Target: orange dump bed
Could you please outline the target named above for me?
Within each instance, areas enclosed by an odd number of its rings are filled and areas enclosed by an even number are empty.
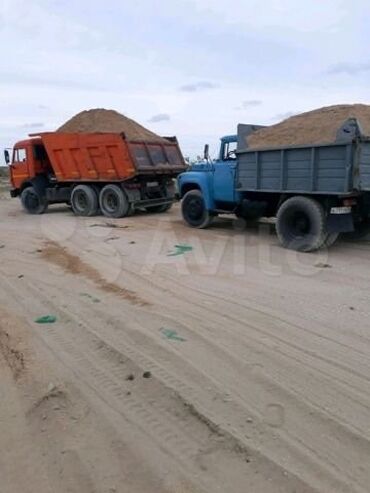
[[[44,145],[48,159],[58,181],[122,181],[132,178],[137,175],[150,175],[165,174],[171,176],[176,176],[186,169],[185,163],[176,139],[157,142],[127,141],[124,134],[104,133],[76,134],[72,133],[43,133],[38,135]]]

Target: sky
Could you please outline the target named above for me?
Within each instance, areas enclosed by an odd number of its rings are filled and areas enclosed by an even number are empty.
[[[100,107],[114,109],[134,119],[160,135],[177,135],[184,155],[192,157],[201,154],[205,143],[211,144],[211,154],[216,155],[219,136],[235,133],[238,122],[270,125],[293,114],[332,104],[349,103],[370,103],[370,3],[366,0],[229,0],[136,0],[132,1],[94,0],[0,0],[0,148],[9,147],[30,133],[53,130],[79,111]]]

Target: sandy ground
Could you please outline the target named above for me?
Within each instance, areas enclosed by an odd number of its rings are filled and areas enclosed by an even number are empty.
[[[183,226],[177,208],[164,215],[141,215],[116,221],[113,228],[103,217],[75,218],[67,208],[55,208],[40,218],[23,214],[18,201],[3,197],[0,203],[0,459],[1,493],[158,493],[242,493],[369,492],[370,477],[370,326],[369,322],[370,242],[338,243],[327,253],[299,255],[282,249],[267,227],[237,231],[230,219],[221,219],[208,231],[195,231]],[[177,243],[191,245],[193,250],[171,257]],[[58,317],[54,324],[36,324],[35,319],[48,314]]]

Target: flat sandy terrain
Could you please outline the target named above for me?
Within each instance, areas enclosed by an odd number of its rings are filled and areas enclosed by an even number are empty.
[[[327,253],[299,255],[282,249],[268,227],[234,230],[231,219],[219,219],[209,231],[196,231],[183,226],[177,207],[165,215],[143,214],[114,222],[115,228],[104,217],[77,218],[65,207],[54,208],[41,217],[24,214],[18,200],[4,197],[0,202],[0,493],[247,493],[370,492],[370,419],[370,242],[338,243]],[[57,317],[54,324],[37,324],[34,320],[47,314]],[[194,249],[172,257],[178,244],[190,245]]]

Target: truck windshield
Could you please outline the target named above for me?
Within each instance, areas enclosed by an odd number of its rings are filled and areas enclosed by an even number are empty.
[[[26,160],[26,149],[22,148],[18,149],[14,149],[13,154],[13,158],[12,162],[15,163],[25,162]]]

